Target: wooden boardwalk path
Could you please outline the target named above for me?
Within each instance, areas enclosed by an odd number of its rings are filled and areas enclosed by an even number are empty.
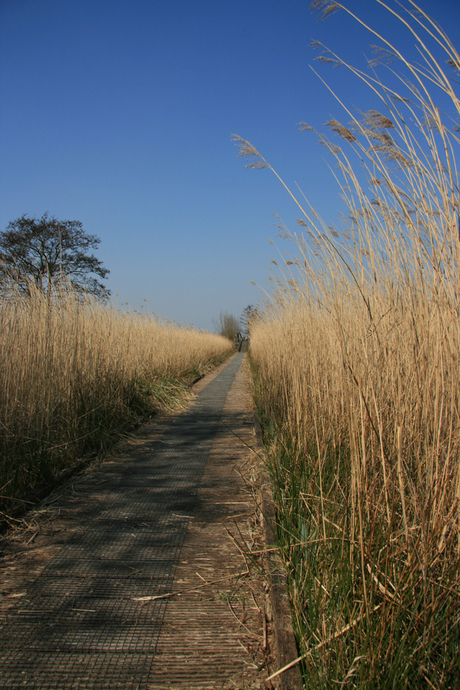
[[[213,377],[197,385],[197,399],[186,412],[146,424],[117,453],[73,482],[52,507],[52,515],[37,532],[36,538],[21,551],[7,551],[3,569],[7,576],[0,637],[0,688],[116,690],[271,688],[264,680],[275,670],[266,580],[247,553],[265,548],[258,521],[256,456],[248,449],[255,444],[252,411],[243,353],[239,353]],[[15,572],[22,560],[29,570],[22,582]]]

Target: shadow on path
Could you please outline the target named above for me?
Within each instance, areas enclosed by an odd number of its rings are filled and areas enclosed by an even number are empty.
[[[0,630],[0,688],[106,688],[141,689],[146,687],[167,603],[165,598],[141,608],[134,597],[163,595],[171,590],[175,572],[205,466],[219,427],[226,398],[244,357],[240,352],[201,392],[188,410],[174,418],[160,438],[150,439],[146,436],[132,457],[115,459],[102,469],[79,482],[85,517],[84,529],[73,536],[47,565],[20,603],[9,611]]]

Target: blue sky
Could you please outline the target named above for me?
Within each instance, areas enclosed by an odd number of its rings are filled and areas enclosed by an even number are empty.
[[[39,217],[45,212],[64,220],[81,220],[84,230],[102,239],[97,254],[111,273],[107,283],[117,301],[139,309],[145,299],[152,311],[180,323],[212,330],[221,309],[238,316],[247,305],[257,303],[270,273],[270,260],[277,257],[277,248],[269,242],[277,233],[275,213],[294,231],[297,209],[271,171],[245,170],[230,136],[233,132],[251,141],[289,185],[300,187],[328,222],[335,222],[341,205],[323,150],[311,133],[299,132],[297,123],[303,119],[319,129],[331,117],[341,118],[341,109],[309,66],[314,66],[351,108],[367,110],[377,105],[367,91],[343,70],[319,65],[309,44],[315,38],[363,69],[374,39],[342,12],[319,24],[304,0],[168,0],[0,0],[0,229],[22,214]],[[348,0],[347,6],[412,55],[413,39],[375,0]],[[460,0],[421,0],[421,7],[440,23],[458,48],[460,44]],[[277,240],[280,251],[289,249]]]

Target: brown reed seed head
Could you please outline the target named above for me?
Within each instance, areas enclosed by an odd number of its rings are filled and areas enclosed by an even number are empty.
[[[269,167],[267,162],[250,142],[235,134],[232,134],[232,138],[239,149],[238,157],[248,157],[256,159],[244,165],[246,168],[261,169]]]

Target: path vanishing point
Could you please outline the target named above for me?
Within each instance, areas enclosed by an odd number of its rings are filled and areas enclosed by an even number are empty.
[[[195,386],[196,398],[187,411],[153,420],[139,429],[107,459],[92,466],[21,521],[15,531],[4,537],[1,568],[2,586],[0,629],[0,688],[113,690],[302,688],[299,679],[287,672],[272,682],[265,680],[284,663],[296,657],[295,651],[283,659],[276,655],[270,587],[261,554],[268,544],[260,525],[260,460],[251,448],[255,448],[254,422],[244,353],[239,353]]]

